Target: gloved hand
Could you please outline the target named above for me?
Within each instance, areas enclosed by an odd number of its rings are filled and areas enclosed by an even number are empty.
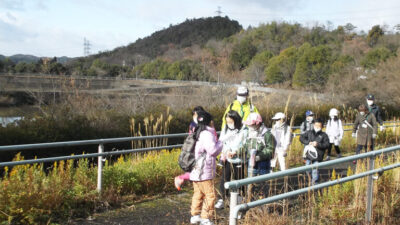
[[[385,128],[381,125],[380,128],[381,133]]]
[[[377,135],[376,134],[372,134],[372,138],[375,139],[376,139]]]
[[[356,138],[356,133],[352,133],[352,137],[355,138]]]

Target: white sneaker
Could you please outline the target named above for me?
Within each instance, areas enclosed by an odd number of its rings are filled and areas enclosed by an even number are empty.
[[[221,209],[224,208],[224,203],[223,199],[219,199],[215,205],[216,210],[217,209]]]
[[[203,219],[200,224],[201,225],[214,225],[214,223],[208,219]]]
[[[194,215],[196,216],[192,216],[190,220],[190,223],[193,224],[197,224],[201,222],[202,220],[200,216],[201,215]]]

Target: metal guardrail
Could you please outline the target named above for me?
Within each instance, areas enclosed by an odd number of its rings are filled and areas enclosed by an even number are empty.
[[[153,147],[136,149],[122,150],[118,151],[104,152],[104,144],[109,143],[114,143],[131,141],[142,140],[154,139],[187,137],[188,133],[179,133],[177,134],[156,135],[148,136],[130,137],[86,140],[79,141],[59,142],[47,143],[18,145],[0,146],[0,152],[12,151],[21,150],[28,150],[46,148],[62,147],[66,147],[86,145],[91,145],[98,144],[98,153],[65,156],[26,160],[6,162],[1,162],[0,167],[22,165],[57,161],[74,159],[91,158],[98,157],[97,190],[100,193],[102,189],[102,178],[103,156],[108,156],[126,154],[144,152],[158,150],[178,148],[182,147],[182,144],[166,146]]]
[[[372,175],[376,173],[400,167],[400,163],[390,165],[385,167],[374,169],[374,158],[378,155],[384,154],[400,150],[400,145],[369,152],[328,161],[295,168],[268,174],[227,182],[224,185],[226,189],[230,189],[230,208],[229,225],[236,225],[239,211],[245,211],[252,208],[288,198],[296,196],[316,190],[343,183],[368,176],[367,199],[366,222],[370,223],[372,216],[372,198],[373,192]],[[237,205],[238,199],[238,189],[243,186],[255,183],[259,183],[278,178],[301,173],[315,169],[326,167],[365,158],[369,158],[369,168],[367,172],[362,173],[319,184],[293,191],[251,202]]]

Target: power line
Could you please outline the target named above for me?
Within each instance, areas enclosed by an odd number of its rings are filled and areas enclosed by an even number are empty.
[[[90,41],[85,38],[84,39],[84,56],[86,56],[90,55],[90,48],[91,46]]]

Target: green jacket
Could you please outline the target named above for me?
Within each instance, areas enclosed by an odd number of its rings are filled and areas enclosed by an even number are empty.
[[[243,122],[244,121],[245,121],[251,112],[258,112],[257,108],[248,101],[247,101],[243,104],[241,104],[238,100],[234,100],[227,108],[222,119],[222,125],[221,130],[225,129],[226,121],[226,116],[229,111],[232,110],[236,111],[241,117]]]
[[[249,138],[248,136],[248,132],[247,132],[245,140],[242,148],[242,152],[243,150],[247,156],[247,158],[250,158],[250,153],[251,149],[256,149],[257,151],[256,155],[258,160],[256,161],[263,161],[270,160],[274,156],[275,144],[274,138],[271,132],[263,125],[262,125],[260,129],[260,131],[257,137],[258,138]],[[246,129],[248,130],[248,128],[244,128]]]

